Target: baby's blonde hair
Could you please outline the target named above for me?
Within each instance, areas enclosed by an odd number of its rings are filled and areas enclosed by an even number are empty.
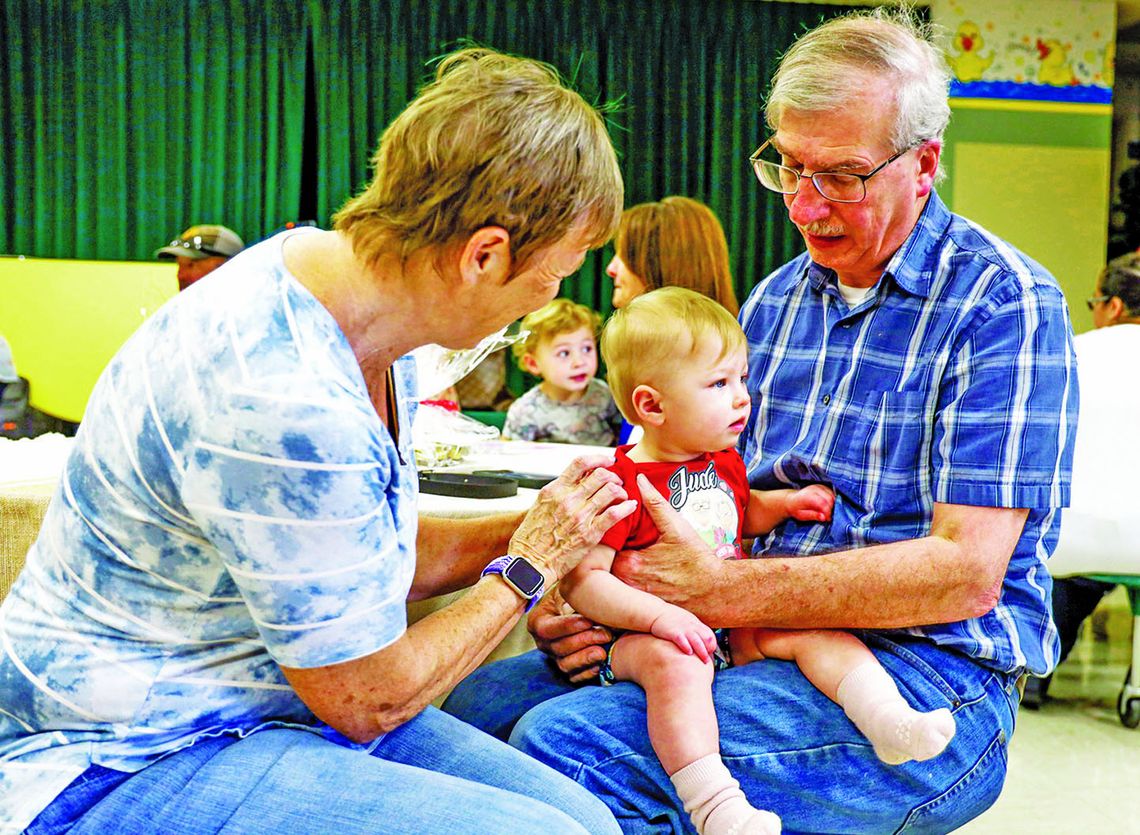
[[[521,329],[528,332],[527,336],[512,346],[512,350],[517,360],[521,361],[525,355],[533,353],[542,342],[552,339],[560,334],[573,332],[584,328],[589,330],[596,336],[601,323],[600,314],[588,307],[564,298],[557,298],[522,319]]]
[[[636,423],[632,395],[637,386],[654,382],[656,376],[690,357],[707,334],[719,337],[722,348],[718,359],[747,345],[747,339],[737,320],[719,303],[704,295],[683,287],[663,287],[638,296],[608,319],[601,333],[600,351],[607,368],[607,380],[616,404],[628,422]]]

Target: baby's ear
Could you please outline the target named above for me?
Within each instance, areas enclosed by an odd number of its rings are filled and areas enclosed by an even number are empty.
[[[534,356],[530,353],[524,353],[520,360],[520,363],[524,371],[535,376],[541,376],[541,374]]]
[[[643,425],[660,426],[664,419],[660,394],[656,389],[651,386],[643,384],[636,387],[631,396],[632,405],[635,413],[636,423]]]

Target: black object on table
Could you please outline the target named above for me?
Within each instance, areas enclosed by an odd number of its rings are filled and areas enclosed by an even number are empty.
[[[432,472],[419,473],[419,486],[420,492],[451,497],[488,499],[509,497],[517,494],[519,482],[512,478],[494,475]]]
[[[531,489],[539,489],[554,480],[556,476],[507,470],[476,470],[472,475],[507,478],[516,481],[519,487]]]

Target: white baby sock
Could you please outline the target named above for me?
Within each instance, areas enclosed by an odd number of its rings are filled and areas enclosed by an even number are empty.
[[[684,807],[700,835],[778,835],[782,829],[779,817],[770,812],[756,809],[749,803],[739,786],[717,754],[711,754],[697,760],[673,774],[671,779]]]
[[[953,737],[956,729],[953,717],[946,708],[923,713],[912,709],[902,697],[893,679],[877,662],[871,661],[858,666],[844,677],[837,688],[837,700],[856,727],[870,740],[879,759],[888,764],[898,764],[912,760],[927,760],[939,754]]]

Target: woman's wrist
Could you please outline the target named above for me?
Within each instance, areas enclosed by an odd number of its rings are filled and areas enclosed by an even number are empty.
[[[548,590],[558,583],[567,571],[560,571],[556,565],[552,565],[549,556],[545,553],[541,552],[524,542],[513,538],[508,545],[508,553],[526,558],[529,563],[543,575],[546,583],[545,587]]]

